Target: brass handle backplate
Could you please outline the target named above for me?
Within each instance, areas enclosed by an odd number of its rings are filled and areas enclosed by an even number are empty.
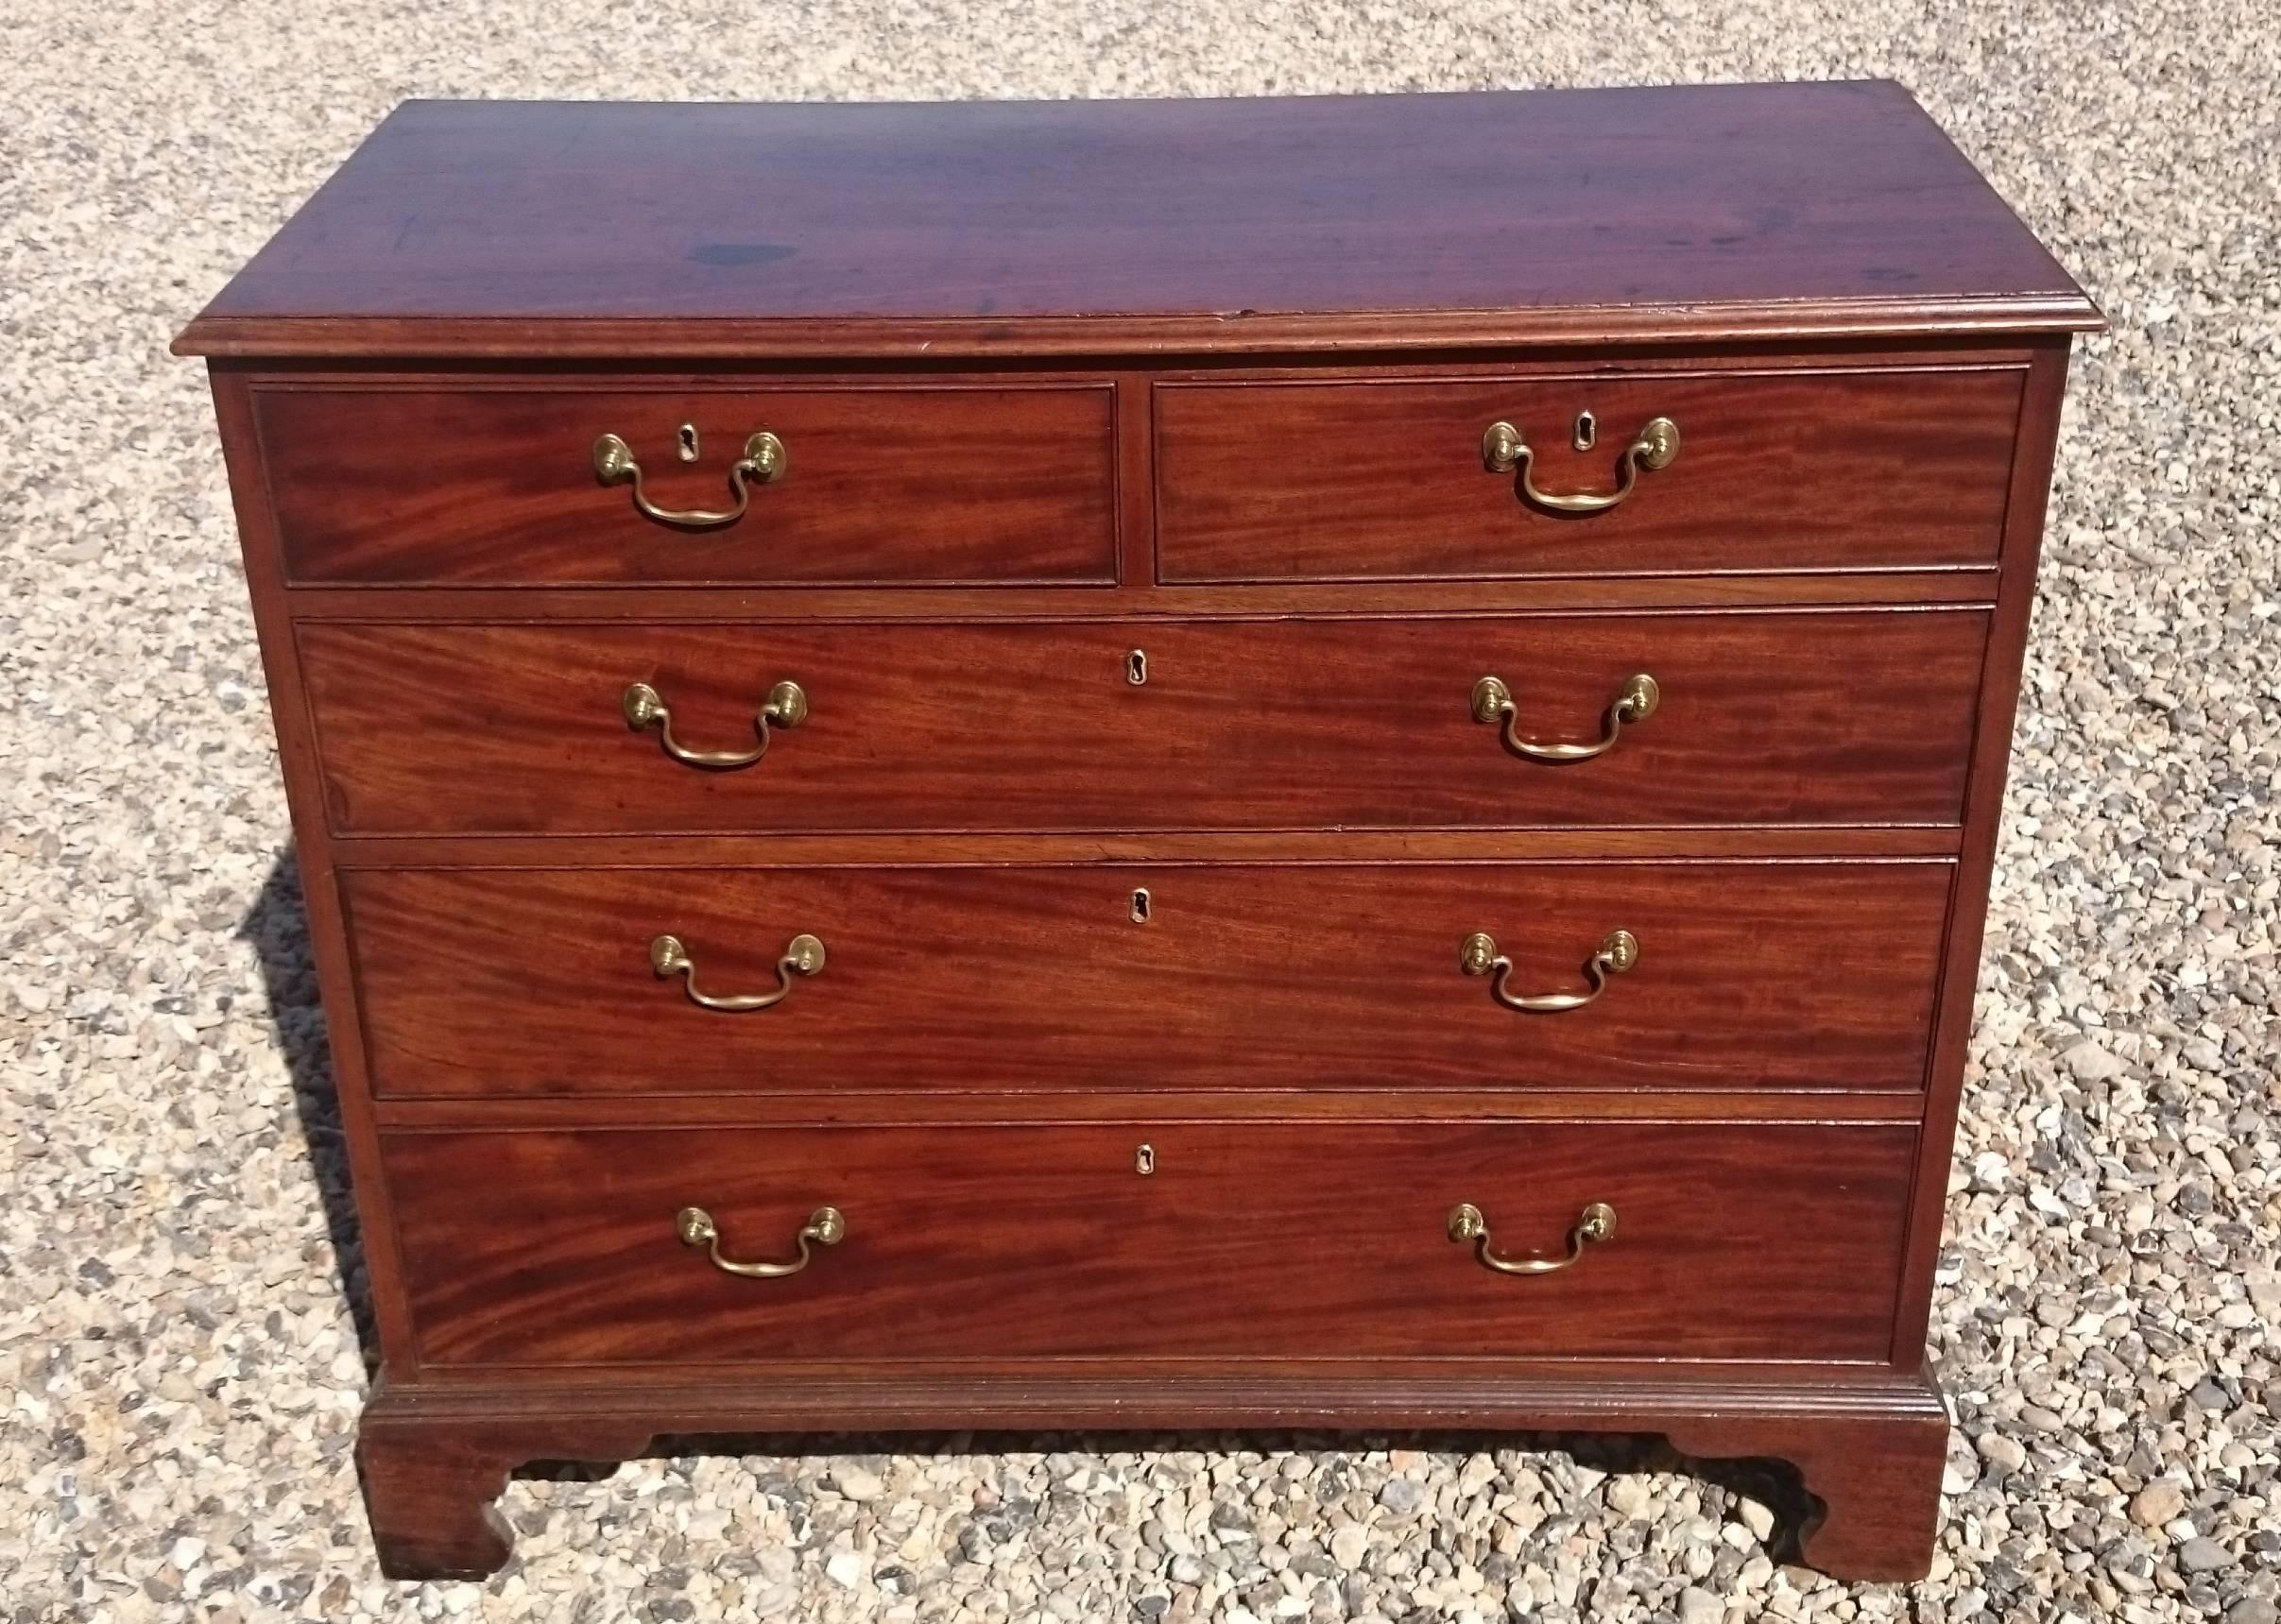
[[[682,974],[688,999],[706,1009],[728,1012],[744,1012],[768,1008],[783,1000],[792,990],[794,976],[815,976],[826,966],[826,947],[815,935],[801,933],[792,938],[776,965],[780,985],[767,993],[735,996],[716,996],[704,993],[695,985],[695,967],[681,940],[671,934],[660,934],[650,943],[649,955],[653,970],[660,979]]]
[[[1624,726],[1643,722],[1655,714],[1660,700],[1660,688],[1653,676],[1642,672],[1624,680],[1605,712],[1601,738],[1589,744],[1544,744],[1520,738],[1518,731],[1518,708],[1506,682],[1494,675],[1481,676],[1471,692],[1471,712],[1477,723],[1503,722],[1503,740],[1508,749],[1529,759],[1552,762],[1569,762],[1592,759],[1613,748]]]
[[[1629,931],[1618,930],[1608,933],[1583,967],[1591,985],[1586,992],[1524,996],[1514,995],[1506,985],[1513,967],[1509,960],[1499,952],[1495,939],[1485,932],[1471,933],[1461,944],[1461,967],[1466,976],[1495,975],[1492,991],[1499,1002],[1524,1013],[1552,1013],[1581,1008],[1602,996],[1610,975],[1625,972],[1638,963],[1640,951],[1638,941]]]
[[[1675,423],[1666,417],[1651,418],[1619,457],[1618,487],[1610,493],[1552,494],[1539,489],[1533,481],[1534,451],[1512,423],[1501,420],[1488,425],[1482,438],[1482,457],[1489,472],[1518,473],[1519,492],[1525,501],[1549,511],[1569,514],[1591,514],[1613,508],[1632,495],[1639,470],[1658,470],[1672,465],[1679,452],[1680,436]]]
[[[744,454],[729,470],[729,481],[736,503],[726,510],[677,510],[657,507],[644,494],[643,470],[626,441],[616,434],[603,434],[594,443],[591,456],[597,480],[605,486],[630,481],[634,506],[644,516],[661,523],[690,529],[709,529],[729,524],[743,517],[748,507],[751,483],[768,484],[782,476],[789,459],[783,443],[775,434],[761,430],[745,442]]]
[[[796,1237],[797,1256],[789,1261],[738,1262],[723,1256],[717,1226],[707,1209],[696,1206],[684,1207],[677,1214],[676,1225],[680,1240],[688,1246],[707,1246],[712,1265],[726,1273],[746,1277],[768,1278],[786,1276],[805,1269],[811,1258],[811,1242],[828,1246],[836,1245],[846,1235],[846,1220],[837,1208],[827,1205],[816,1208]]]
[[[1564,1256],[1527,1256],[1517,1257],[1502,1257],[1494,1253],[1486,1219],[1478,1207],[1466,1202],[1452,1208],[1447,1218],[1447,1233],[1451,1242],[1475,1243],[1478,1259],[1491,1269],[1513,1274],[1540,1274],[1570,1267],[1580,1259],[1586,1246],[1612,1239],[1616,1225],[1616,1212],[1607,1203],[1594,1203],[1585,1207],[1569,1231]]]
[[[622,695],[622,712],[629,727],[637,731],[657,725],[662,748],[676,760],[705,769],[731,769],[752,765],[767,755],[772,728],[796,728],[807,719],[810,702],[799,684],[788,680],[776,683],[753,721],[760,743],[750,751],[708,751],[685,747],[674,738],[671,712],[656,687],[639,681],[626,686]]]

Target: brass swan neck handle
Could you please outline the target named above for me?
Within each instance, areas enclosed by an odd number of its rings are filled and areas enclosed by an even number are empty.
[[[773,728],[797,728],[808,718],[809,703],[803,689],[796,681],[776,682],[753,720],[759,743],[749,751],[710,751],[687,747],[675,739],[670,709],[657,688],[642,681],[627,685],[621,697],[621,709],[629,728],[639,732],[652,726],[658,727],[662,749],[677,761],[704,769],[726,770],[750,766],[766,757]]]
[[[1671,418],[1651,418],[1619,457],[1619,486],[1610,493],[1551,494],[1536,487],[1533,478],[1534,450],[1511,422],[1501,420],[1491,423],[1484,433],[1481,450],[1485,468],[1493,473],[1517,473],[1521,498],[1537,507],[1555,513],[1581,515],[1611,510],[1632,495],[1639,470],[1659,470],[1672,464],[1680,448],[1680,433]]]
[[[1530,1255],[1515,1257],[1501,1256],[1494,1252],[1487,1222],[1481,1209],[1468,1202],[1453,1207],[1446,1220],[1446,1231],[1451,1242],[1475,1243],[1478,1259],[1491,1269],[1510,1274],[1541,1274],[1571,1267],[1582,1258],[1586,1246],[1609,1240],[1615,1233],[1616,1212],[1610,1205],[1594,1202],[1584,1208],[1568,1234],[1566,1255],[1555,1256]]]
[[[801,1272],[811,1260],[811,1242],[826,1246],[836,1245],[845,1238],[847,1223],[841,1211],[831,1205],[817,1207],[796,1236],[797,1256],[789,1261],[735,1261],[724,1256],[715,1221],[706,1209],[694,1205],[681,1208],[676,1218],[677,1232],[684,1245],[707,1247],[712,1264],[722,1272],[745,1277],[764,1278],[781,1277]]]
[[[1642,722],[1655,715],[1660,701],[1660,689],[1653,675],[1641,672],[1624,679],[1605,711],[1601,738],[1587,744],[1547,744],[1523,739],[1518,733],[1518,707],[1508,685],[1496,675],[1482,675],[1471,692],[1471,713],[1478,723],[1503,721],[1502,738],[1507,749],[1527,759],[1556,763],[1579,761],[1598,757],[1614,747],[1625,727]]]
[[[681,974],[689,1000],[710,1010],[736,1013],[766,1009],[783,1000],[791,993],[795,976],[811,977],[821,973],[827,961],[824,944],[813,934],[803,933],[792,937],[777,963],[778,987],[765,993],[744,995],[710,995],[700,990],[695,983],[695,966],[678,936],[661,933],[650,943],[649,955],[654,973],[660,979]]]
[[[729,477],[736,504],[725,510],[666,509],[653,504],[643,490],[643,472],[628,443],[617,434],[605,433],[593,443],[592,462],[598,482],[606,486],[623,482],[630,483],[633,504],[643,515],[658,522],[684,529],[711,529],[731,524],[746,515],[749,503],[751,483],[772,483],[784,473],[789,459],[783,442],[775,434],[760,430],[746,439],[741,458],[730,467]]]
[[[1528,996],[1513,994],[1506,985],[1513,967],[1509,959],[1500,952],[1495,939],[1485,932],[1471,933],[1461,943],[1461,969],[1468,976],[1495,975],[1491,990],[1499,1002],[1523,1013],[1555,1013],[1578,1009],[1597,1000],[1605,989],[1610,976],[1630,970],[1638,961],[1640,950],[1638,939],[1627,930],[1609,932],[1584,967],[1589,983],[1588,991]]]

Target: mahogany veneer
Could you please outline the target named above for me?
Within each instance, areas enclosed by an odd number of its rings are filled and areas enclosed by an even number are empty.
[[[885,1360],[919,1348],[939,1359],[1183,1355],[1230,1359],[1441,1358],[1450,1353],[1620,1358],[1651,1347],[1679,1358],[1883,1361],[1889,1350],[1915,1132],[1912,1124],[1665,1123],[1229,1125],[1145,1120],[1096,1125],[390,1133],[382,1149],[413,1278],[421,1359],[434,1368],[747,1364],[753,1380],[796,1380],[782,1361]],[[864,1215],[826,1258],[764,1293],[728,1274],[657,1268],[645,1233],[672,1241],[676,1209],[701,1203],[730,1244],[788,1235],[827,1202]],[[1500,1242],[1557,1249],[1583,1206],[1606,1200],[1621,1213],[1618,1235],[1593,1261],[1518,1291],[1446,1233],[1449,1209],[1467,1200],[1483,1207]],[[1135,1176],[1135,1147],[1148,1143],[1155,1172]]]
[[[1989,615],[1981,608],[1630,615],[1130,623],[403,624],[303,623],[298,634],[334,829],[349,834],[1283,829],[1496,829],[1764,824],[1953,827],[1960,821]],[[667,694],[680,733],[701,748],[751,748],[753,716],[772,685],[789,677],[803,685],[810,715],[748,773],[690,773],[626,722],[619,699],[631,680]],[[1501,673],[1515,692],[1526,735],[1552,742],[1593,740],[1623,682],[1643,670],[1659,682],[1659,709],[1586,771],[1518,761],[1467,706],[1478,678]],[[879,749],[883,714],[926,745],[901,754]],[[1147,660],[1144,684],[1116,679],[1136,647]]]
[[[1158,578],[1168,582],[1377,579],[1936,567],[1993,563],[1998,545],[2025,369],[2015,366],[1949,369],[1681,371],[1383,381],[1351,376],[1329,382],[1238,377],[1164,384],[1156,389]],[[1683,430],[1672,479],[1643,474],[1637,497],[1586,521],[1514,500],[1515,476],[1485,468],[1480,446],[1484,425],[1508,419],[1533,446],[1537,483],[1557,491],[1606,487],[1610,458],[1655,417],[1672,418]],[[1570,429],[1583,399],[1596,417],[1594,447],[1576,450]]]
[[[964,1090],[1424,1089],[1439,1087],[1912,1090],[1922,1088],[1954,864],[1948,861],[1648,863],[1607,861],[1553,864],[1106,864],[647,869],[392,869],[344,878],[376,1096]],[[1567,1019],[1523,1018],[1460,967],[1461,943],[1478,930],[1497,939],[1520,993],[1584,992],[1593,951],[1614,929],[1634,932],[1640,955],[1592,1007]],[[729,1021],[652,973],[648,945],[661,932],[684,943],[705,989],[769,987],[785,943],[805,932],[827,944],[827,964],[763,1017]],[[1133,922],[1133,891],[1145,888],[1148,921]]]
[[[699,387],[687,380],[592,388],[469,378],[443,387],[336,386],[319,380],[255,389],[255,415],[289,581],[470,585],[738,583],[941,585],[966,581],[1114,583],[1114,387],[1106,382],[1037,385],[969,379],[830,387]],[[759,428],[793,446],[783,476],[756,495],[756,524],[696,530],[667,546],[621,488],[603,496],[591,463],[598,433],[619,434],[641,463],[649,498],[664,508],[720,510],[731,498],[724,470]],[[694,429],[695,460],[681,461],[682,426]]]
[[[381,1346],[359,1452],[383,1566],[401,1577],[486,1574],[508,1555],[493,1497],[528,1460],[623,1457],[686,1434],[1055,1427],[1614,1429],[1796,1466],[1815,1510],[1792,1534],[1807,1560],[1862,1580],[1921,1575],[1931,1553],[1947,1423],[1923,1348],[1982,918],[2069,339],[2098,313],[1897,86],[1881,83],[1369,98],[916,107],[406,104],[177,340],[210,360],[328,1009]]]

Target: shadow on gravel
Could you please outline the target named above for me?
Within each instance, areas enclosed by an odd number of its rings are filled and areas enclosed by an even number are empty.
[[[1540,1468],[1561,1456],[1602,1474],[1680,1473],[1703,1486],[1756,1500],[1773,1513],[1775,1527],[1763,1547],[1777,1563],[1798,1562],[1800,1538],[1824,1510],[1789,1462],[1766,1459],[1705,1459],[1683,1456],[1657,1434],[1457,1431],[1324,1433],[1263,1429],[1254,1432],[978,1431],[832,1435],[748,1434],[660,1435],[635,1460],[685,1460],[696,1456],[741,1457],[761,1493],[800,1509],[830,1458],[853,1457],[880,1469],[887,1456],[953,1457],[976,1454],[1268,1453],[1286,1449],[1312,1455],[1329,1477],[1311,1484],[1310,1494],[1326,1500],[1359,1476],[1352,1458],[1367,1452],[1407,1448],[1445,1454],[1516,1454]],[[624,1462],[532,1461],[510,1473],[516,1480],[600,1483],[614,1476]],[[1010,1498],[973,1518],[992,1542],[1003,1542],[1042,1516],[1070,1511]],[[1556,1507],[1528,1540],[1534,1549],[1546,1549],[1566,1536],[1587,1510],[1580,1496],[1576,1503]],[[1610,1551],[1622,1560],[1640,1554],[1647,1525],[1620,1522]],[[1435,1514],[1430,1506],[1421,1513],[1414,1538],[1432,1540]],[[537,1507],[518,1527],[536,1533],[549,1512]]]
[[[378,1371],[379,1353],[358,1222],[351,1189],[347,1148],[340,1120],[329,1042],[311,956],[303,898],[294,849],[285,847],[238,932],[259,953],[276,1036],[288,1063],[299,1123],[316,1176],[342,1290],[352,1313],[369,1377]]]

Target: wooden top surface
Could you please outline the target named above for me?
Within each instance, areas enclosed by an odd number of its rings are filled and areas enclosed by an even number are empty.
[[[2051,331],[2097,327],[2097,310],[1902,88],[1873,82],[1190,101],[889,104],[404,103],[177,339],[177,352],[225,355],[599,356],[615,353],[885,357],[1027,353],[1102,354]]]

